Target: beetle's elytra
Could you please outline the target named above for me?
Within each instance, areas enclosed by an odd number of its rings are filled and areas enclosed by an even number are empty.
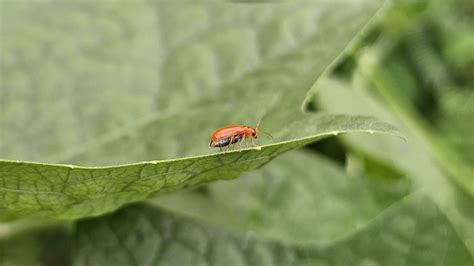
[[[210,148],[214,147],[218,147],[222,150],[223,147],[227,147],[233,144],[238,143],[242,143],[247,139],[251,139],[253,145],[255,145],[254,140],[258,137],[259,131],[259,127],[260,121],[255,128],[249,126],[241,125],[231,125],[216,129],[211,135],[209,145]],[[273,137],[269,133],[263,132],[271,137]]]
[[[211,139],[208,147],[223,147],[242,141],[247,138],[257,138],[258,130],[248,126],[240,125],[232,125],[224,127],[215,130],[211,135]]]

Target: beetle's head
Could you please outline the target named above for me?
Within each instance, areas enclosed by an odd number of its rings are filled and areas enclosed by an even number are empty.
[[[259,132],[259,128],[257,127],[253,129],[252,130],[252,137],[256,139],[258,136]]]

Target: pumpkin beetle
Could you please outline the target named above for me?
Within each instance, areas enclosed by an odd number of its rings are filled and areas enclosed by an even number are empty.
[[[209,145],[210,148],[219,147],[222,152],[222,148],[227,149],[231,145],[236,143],[240,143],[240,148],[242,144],[246,139],[250,139],[253,146],[256,146],[254,139],[256,139],[260,133],[259,126],[262,119],[260,119],[255,128],[249,126],[243,125],[231,125],[216,129],[211,135]],[[273,139],[273,137],[270,133],[261,131],[267,135]]]

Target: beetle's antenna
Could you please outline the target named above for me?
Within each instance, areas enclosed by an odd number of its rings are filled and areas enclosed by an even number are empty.
[[[265,112],[258,121],[256,127],[256,129],[258,129],[262,121],[266,116],[268,113],[269,112]]]
[[[257,132],[258,134],[259,130],[259,127],[262,121],[266,116],[269,113],[265,113],[259,120],[257,124],[255,129]],[[274,139],[272,135],[268,132],[260,131],[263,133],[268,136],[272,139]]]
[[[268,132],[266,132],[262,131],[262,133],[266,134],[268,136],[272,139],[274,139],[272,135]]]
[[[260,125],[262,120],[264,117],[261,117],[258,121],[256,127],[256,129],[258,129]]]

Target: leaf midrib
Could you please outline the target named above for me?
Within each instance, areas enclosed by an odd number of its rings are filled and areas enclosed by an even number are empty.
[[[257,147],[253,147],[243,148],[238,150],[224,151],[211,154],[206,154],[184,157],[173,159],[155,160],[143,161],[132,163],[115,165],[97,166],[83,166],[71,164],[53,163],[44,163],[40,162],[16,160],[0,159],[0,162],[14,163],[18,163],[53,166],[63,167],[67,167],[71,169],[81,169],[85,170],[90,169],[109,169],[139,165],[147,163],[151,164],[166,163],[172,163],[189,160],[190,159],[199,159],[217,156],[219,155],[235,153],[253,150],[260,150],[265,148],[298,142],[307,141],[323,137],[336,136],[340,134],[354,133],[383,134],[395,136],[405,140],[407,139],[397,132],[390,132],[379,130],[363,130],[357,129],[355,130],[350,130],[332,131],[316,134],[306,137],[292,139],[269,144],[265,144]],[[256,159],[265,157],[265,156],[249,159],[249,161]]]

